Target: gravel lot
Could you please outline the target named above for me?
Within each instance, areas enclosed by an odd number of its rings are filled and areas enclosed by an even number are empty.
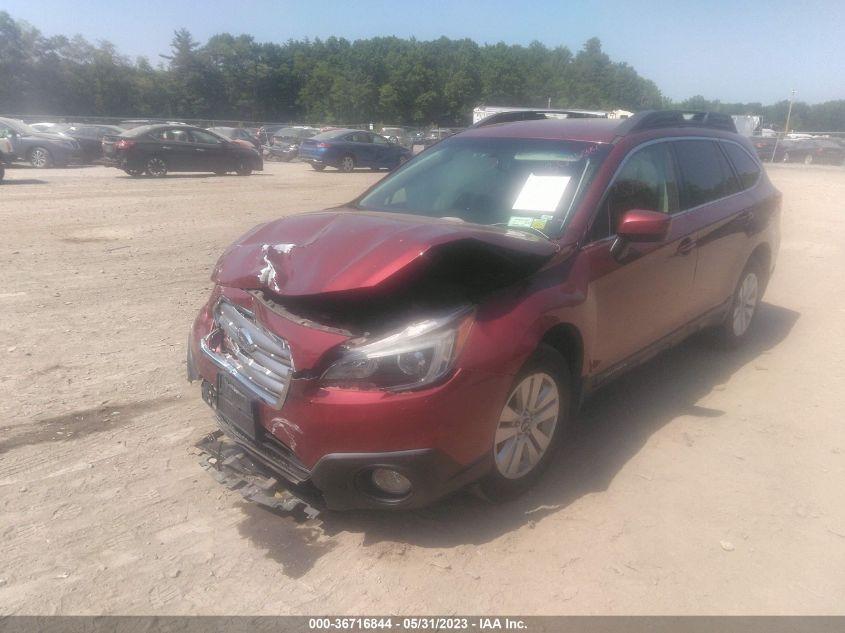
[[[505,506],[491,506],[466,493],[414,514],[324,515],[319,526],[268,513],[223,489],[199,468],[192,444],[214,427],[211,413],[184,377],[184,344],[189,325],[208,293],[210,268],[224,247],[251,226],[276,216],[343,203],[381,176],[371,173],[314,172],[303,164],[268,164],[265,173],[248,177],[172,176],[162,180],[132,179],[103,166],[56,170],[10,169],[0,191],[0,528],[0,614],[309,614],[313,613],[732,614],[845,614],[845,346],[845,169],[775,165],[769,173],[786,198],[780,259],[749,346],[734,353],[713,350],[693,339],[605,389],[585,411],[576,434],[533,494]]]

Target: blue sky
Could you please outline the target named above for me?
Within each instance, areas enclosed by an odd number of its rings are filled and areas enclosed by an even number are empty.
[[[796,88],[798,100],[814,102],[845,98],[845,0],[772,1],[630,1],[498,0],[470,1],[413,0],[309,0],[204,0],[147,0],[143,2],[119,0],[1,0],[0,9],[29,22],[48,35],[79,33],[91,40],[108,39],[129,56],[145,55],[157,64],[159,54],[167,52],[173,29],[185,26],[201,41],[218,32],[249,33],[259,41],[277,41],[335,35],[353,39],[382,35],[431,39],[444,35],[451,38],[469,37],[479,42],[527,43],[536,39],[550,46],[565,45],[576,51],[591,35],[600,37],[605,51],[615,60],[628,62],[642,75],[653,80],[666,95],[677,100],[697,94],[724,101],[758,101],[768,103],[787,98],[790,90]]]

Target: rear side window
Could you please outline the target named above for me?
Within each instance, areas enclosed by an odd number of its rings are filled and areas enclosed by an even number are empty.
[[[670,214],[678,211],[678,187],[669,144],[664,142],[649,145],[631,154],[615,177],[606,194],[590,233],[590,240],[599,240],[614,234],[623,215],[628,211],[636,209],[653,211]]]
[[[731,194],[740,189],[728,163],[715,142],[707,140],[689,140],[673,142],[683,183],[681,195],[682,210],[692,208]]]
[[[760,169],[756,161],[741,147],[733,143],[721,143],[723,148],[738,175],[742,191],[749,188],[756,184],[760,174]]]

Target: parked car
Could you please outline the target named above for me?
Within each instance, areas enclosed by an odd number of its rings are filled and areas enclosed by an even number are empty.
[[[271,145],[272,143],[273,134],[278,130],[287,126],[281,124],[272,124],[260,127],[257,136],[259,142],[263,145]]]
[[[412,142],[413,134],[403,127],[381,127],[380,134],[392,142],[407,148],[411,148]]]
[[[244,128],[230,127],[213,127],[208,129],[208,130],[231,140],[241,140],[247,142],[255,149],[260,152],[261,150],[261,144],[257,137],[252,134]]]
[[[780,160],[784,162],[802,162],[806,164],[818,163],[840,165],[845,164],[845,149],[838,143],[829,139],[800,139],[783,141],[783,147]]]
[[[71,124],[62,129],[60,133],[77,141],[80,147],[80,158],[83,163],[90,163],[102,158],[102,139],[106,136],[117,136],[123,133],[124,129],[116,126],[96,124]]]
[[[778,253],[781,199],[749,144],[726,115],[656,111],[621,119],[536,120],[477,127],[445,140],[416,157],[345,206],[284,217],[253,229],[225,251],[214,268],[212,294],[194,322],[188,345],[188,378],[201,381],[203,398],[214,407],[221,431],[266,472],[290,485],[295,495],[307,495],[335,509],[419,507],[473,481],[491,498],[508,498],[528,488],[552,459],[582,400],[608,381],[699,330],[711,327],[726,345],[739,345],[748,338]]]
[[[42,168],[53,166],[65,166],[70,162],[79,159],[81,154],[79,145],[74,139],[58,134],[39,132],[21,121],[7,118],[0,117],[0,136],[11,139],[15,150],[14,160],[29,162],[33,167]]]
[[[447,128],[436,128],[428,131],[421,140],[421,144],[426,147],[430,146],[446,138],[455,134],[454,130]]]
[[[320,132],[317,128],[306,126],[293,126],[280,128],[273,133],[271,145],[265,147],[265,155],[268,159],[288,162],[297,156],[302,140],[313,137]]]
[[[11,162],[13,154],[13,148],[10,138],[0,137],[0,184],[3,180],[5,175],[5,165]]]
[[[123,170],[132,177],[145,174],[156,177],[162,177],[171,172],[189,171],[222,173],[235,172],[241,175],[248,175],[254,170],[263,170],[262,158],[255,150],[201,128],[183,125],[158,124],[136,127],[117,136],[104,136],[102,143],[104,156],[110,164]]]
[[[345,172],[351,172],[357,167],[368,167],[374,170],[384,168],[393,169],[407,161],[411,156],[411,151],[391,142],[382,136],[362,130],[339,129],[322,133],[302,141],[299,151],[299,158],[311,164],[315,170],[321,171],[328,165]]]

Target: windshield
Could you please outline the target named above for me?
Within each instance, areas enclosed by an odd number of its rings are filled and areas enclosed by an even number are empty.
[[[540,231],[547,235],[560,232],[571,209],[606,153],[597,144],[580,142],[524,139],[456,138],[445,141],[422,153],[403,168],[377,185],[358,202],[359,209],[406,213],[434,217],[447,217],[484,225],[501,225]]]

